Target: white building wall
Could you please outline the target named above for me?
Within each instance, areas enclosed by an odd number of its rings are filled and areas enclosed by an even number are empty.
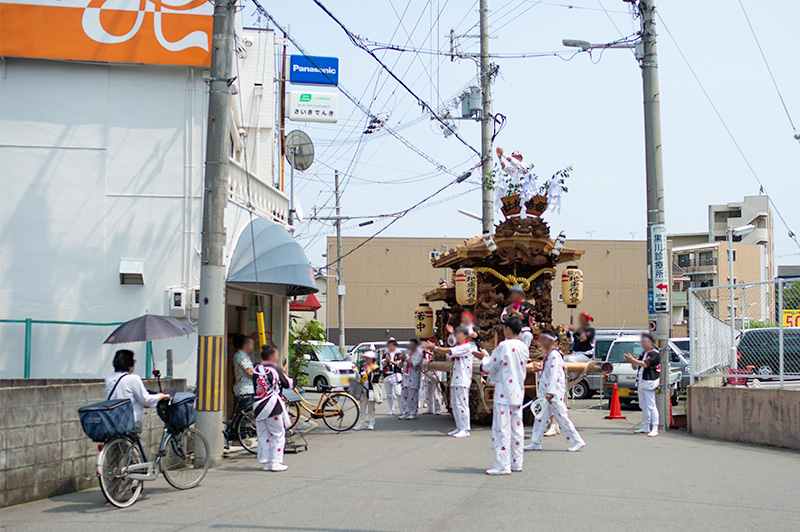
[[[4,192],[0,220],[0,318],[95,322],[123,322],[145,313],[168,314],[167,288],[183,286],[189,289],[198,284],[207,98],[204,69],[182,67],[75,63],[6,58],[4,73],[0,78],[0,185]],[[100,377],[110,372],[112,354],[119,346],[100,345],[114,327],[33,324],[31,377]],[[261,135],[269,147],[257,157],[259,169],[268,170],[264,181],[271,183],[272,154],[273,64],[271,37],[264,58]],[[23,377],[24,324],[0,324],[0,378]],[[196,374],[196,336],[154,342],[155,364],[164,370],[166,349],[174,349],[174,376],[194,381]],[[119,284],[119,260],[144,260],[145,286]],[[249,218],[248,211],[232,201],[227,208],[228,252]],[[138,374],[144,374],[145,344],[129,344],[136,352]],[[256,183],[273,204],[287,203],[285,197]],[[243,74],[240,94],[253,96],[252,84]],[[250,118],[244,115],[240,126],[250,128]]]

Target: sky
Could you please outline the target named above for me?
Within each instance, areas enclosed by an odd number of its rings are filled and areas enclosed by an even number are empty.
[[[644,137],[641,71],[630,49],[576,54],[560,45],[564,37],[603,43],[631,35],[640,27],[622,0],[575,0],[568,2],[525,0],[489,0],[490,50],[500,69],[492,87],[493,111],[508,118],[494,143],[510,151],[520,150],[540,177],[567,166],[574,167],[561,212],[544,215],[553,235],[563,230],[569,239],[644,239],[646,227]],[[661,106],[666,223],[669,233],[707,232],[707,204],[732,202],[759,193],[760,185],[737,148],[737,143],[791,229],[800,233],[797,184],[800,148],[738,0],[662,0],[657,3],[658,58]],[[447,174],[384,130],[365,136],[367,117],[341,93],[338,124],[287,123],[287,130],[303,129],[315,142],[315,161],[309,170],[296,176],[295,187],[305,218],[295,233],[314,266],[325,266],[325,237],[334,234],[332,223],[307,219],[314,210],[321,216],[332,215],[334,168],[343,174],[342,214],[356,217],[391,213],[408,208],[453,180],[455,175],[478,164],[478,156],[454,137],[446,138],[415,99],[362,50],[311,0],[261,1],[266,9],[309,54],[340,58],[340,85],[415,147],[451,172]],[[392,43],[415,52],[374,51],[420,98],[438,110],[446,106],[467,86],[477,84],[475,61],[448,58],[450,29],[457,35],[478,33],[477,0],[325,0],[324,5],[363,42]],[[792,119],[800,127],[800,54],[796,44],[796,24],[800,17],[800,2],[742,0]],[[480,222],[457,213],[457,208],[480,214],[479,171],[466,182],[451,186],[392,225],[380,236],[469,237],[480,234]],[[800,264],[800,249],[775,216],[776,264]],[[383,218],[364,228],[355,220],[344,223],[344,236],[371,236],[391,219]],[[458,135],[480,151],[480,124],[473,121],[457,121]],[[461,52],[478,52],[478,40],[468,37],[457,40]],[[245,2],[245,21],[263,27],[266,21],[255,16],[252,4]],[[509,54],[558,52],[558,56],[515,58]],[[709,95],[735,142],[705,96]]]

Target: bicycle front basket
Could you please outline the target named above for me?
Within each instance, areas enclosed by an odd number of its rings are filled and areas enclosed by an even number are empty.
[[[80,408],[78,412],[83,430],[93,441],[103,443],[128,434],[134,430],[133,403],[128,399],[116,399],[102,402]]]
[[[195,406],[196,396],[194,393],[186,392],[179,392],[174,394],[166,408],[166,420],[171,430],[182,430],[195,423],[196,417],[196,410]]]

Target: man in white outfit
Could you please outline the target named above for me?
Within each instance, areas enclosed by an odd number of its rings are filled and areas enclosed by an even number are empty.
[[[403,372],[401,392],[401,415],[398,419],[405,420],[412,420],[417,418],[419,403],[419,393],[421,378],[422,363],[424,358],[424,355],[417,339],[413,337],[409,342],[409,355],[404,357],[403,366]]]
[[[423,396],[424,402],[427,407],[425,414],[430,415],[440,415],[442,401],[438,383],[443,378],[442,373],[428,370],[423,374],[422,381]],[[424,350],[424,356],[427,361],[431,361],[431,355],[428,350]],[[437,380],[432,379],[434,376]]]
[[[400,404],[402,373],[400,355],[403,354],[399,351],[396,339],[392,337],[387,342],[387,350],[384,355],[382,365],[384,380],[384,388],[390,411],[388,415],[395,415],[395,398]]]
[[[541,367],[541,373],[537,386],[537,397],[547,400],[540,416],[534,419],[531,443],[525,446],[525,450],[541,450],[541,444],[547,419],[553,414],[569,446],[568,451],[573,452],[578,451],[584,447],[585,443],[575,428],[568,415],[568,411],[564,400],[566,392],[566,379],[562,355],[558,348],[558,338],[555,333],[549,330],[545,330],[539,334],[539,342],[545,353],[548,353],[541,363],[536,363],[537,367]]]
[[[643,354],[637,359],[628,353],[623,355],[624,360],[631,363],[632,368],[637,370],[637,387],[640,407],[643,413],[643,426],[633,432],[638,433],[646,433],[650,437],[658,436],[659,414],[656,403],[656,394],[660,381],[660,370],[661,356],[659,351],[655,346],[654,338],[648,333],[644,333],[641,339]]]
[[[435,346],[435,344],[428,342],[424,344],[427,349],[431,349],[436,353],[443,354],[453,360],[450,388],[451,394],[451,406],[456,424],[456,428],[447,434],[455,438],[465,438],[470,436],[470,417],[469,394],[472,378],[473,355],[474,349],[469,340],[470,334],[467,328],[460,326],[454,329],[454,335],[457,345],[448,348]]]
[[[496,459],[493,467],[485,472],[489,475],[505,475],[522,471],[523,461],[524,428],[522,420],[522,404],[524,400],[524,384],[526,377],[526,364],[529,359],[529,349],[518,337],[522,327],[522,322],[516,315],[506,319],[504,323],[504,339],[490,355],[484,348],[474,356],[482,359],[481,368],[488,373],[489,380],[494,384],[492,438]]]

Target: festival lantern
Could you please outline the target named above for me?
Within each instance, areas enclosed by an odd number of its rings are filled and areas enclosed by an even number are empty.
[[[583,294],[583,272],[575,266],[568,266],[562,275],[562,294],[563,302],[570,308],[575,308],[581,303]]]
[[[428,303],[422,303],[414,310],[414,327],[416,336],[421,339],[429,339],[433,334],[433,324],[434,322],[433,311]]]
[[[461,268],[456,271],[455,278],[455,293],[458,304],[464,306],[471,306],[475,304],[477,299],[477,274],[475,270],[471,268]]]

